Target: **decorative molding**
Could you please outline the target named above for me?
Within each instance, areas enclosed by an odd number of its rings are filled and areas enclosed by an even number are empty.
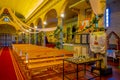
[[[46,4],[41,7],[32,17],[31,15],[31,19],[30,17],[26,22],[28,23],[29,21],[29,23],[33,21],[34,19],[39,18],[37,17],[47,12],[54,6],[60,2],[62,0],[49,0]],[[40,11],[40,12],[39,13],[39,11]]]
[[[76,8],[71,8],[72,11],[78,13],[80,12],[80,9]]]
[[[116,39],[120,39],[118,35],[113,31],[110,33],[109,32],[108,39],[111,38],[112,35],[114,35]]]

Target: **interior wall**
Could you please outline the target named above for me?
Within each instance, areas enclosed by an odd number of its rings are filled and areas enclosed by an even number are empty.
[[[106,0],[108,1],[107,4],[107,8],[111,9],[110,10],[110,26],[107,31],[108,35],[111,31],[114,31],[120,38],[120,0],[110,0],[112,1]]]
[[[110,10],[110,25],[107,29],[107,34],[109,35],[112,31],[116,33],[119,37],[120,39],[120,0],[107,0],[107,6],[106,4],[107,8],[111,9]],[[109,46],[110,45],[115,44],[116,38],[115,38],[111,36],[111,38],[109,42]],[[118,45],[120,48],[120,43]],[[116,45],[114,45],[114,46],[115,46]]]

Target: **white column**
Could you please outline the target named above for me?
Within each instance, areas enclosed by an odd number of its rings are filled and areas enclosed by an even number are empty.
[[[34,44],[36,44],[36,33],[34,33]],[[35,32],[35,31],[34,30],[34,32]]]
[[[29,44],[31,44],[31,35],[29,31]]]
[[[63,18],[61,18],[61,22],[60,29],[60,44],[61,42],[60,49],[64,48],[63,47],[63,31],[62,33],[63,29]]]
[[[63,31],[62,33],[63,29],[64,19],[64,14],[61,14],[59,18],[58,16],[58,24],[60,27],[60,41],[59,39],[60,45],[60,49],[64,48],[63,47]]]
[[[34,44],[37,45],[37,32],[36,34],[37,30],[34,30],[35,34],[34,32]],[[38,28],[36,27],[35,27],[36,29]]]
[[[45,39],[46,35],[46,32],[43,32],[44,36],[43,35],[44,40],[43,38],[44,42],[43,40],[44,43],[43,46],[46,46],[46,37]],[[45,28],[47,24],[46,20],[43,24],[44,28]]]
[[[46,37],[45,39],[46,35],[46,32],[43,32],[44,36],[44,44],[42,45],[46,46]]]

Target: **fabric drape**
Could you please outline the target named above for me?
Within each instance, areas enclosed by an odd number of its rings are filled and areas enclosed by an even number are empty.
[[[105,0],[89,0],[93,11],[96,15],[103,14],[104,12],[105,4]]]

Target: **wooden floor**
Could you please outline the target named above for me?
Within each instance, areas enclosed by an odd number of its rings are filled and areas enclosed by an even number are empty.
[[[112,66],[113,72],[113,74],[106,76],[102,76],[102,79],[101,80],[120,80],[120,70],[118,62],[108,61],[108,65]],[[52,72],[52,70],[48,73],[54,73],[48,76],[42,77],[40,77],[36,78],[38,77],[32,79],[35,80],[63,80],[62,76],[62,72],[61,74],[59,74]],[[99,80],[101,79],[97,78],[95,79],[91,79],[94,80]],[[82,80],[88,80],[86,79],[79,79]],[[64,78],[64,80],[69,80],[65,78]],[[77,79],[73,79],[71,80],[75,80]],[[72,76],[71,75],[71,77],[72,77]]]

